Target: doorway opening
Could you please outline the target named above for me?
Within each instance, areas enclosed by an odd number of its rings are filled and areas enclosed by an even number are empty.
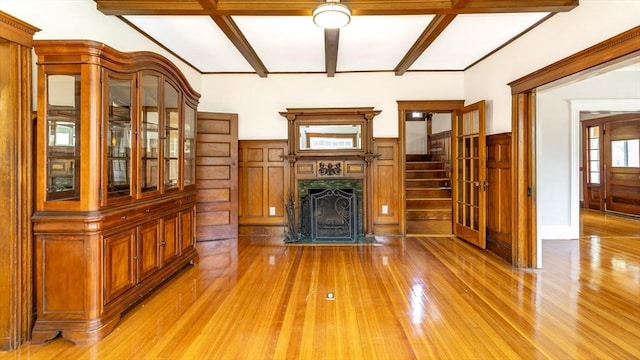
[[[463,106],[464,100],[450,100],[446,101],[398,101],[399,117],[399,139],[401,152],[402,176],[401,189],[403,210],[401,214],[400,228],[404,234],[415,236],[452,236],[451,161],[451,132],[453,112]]]
[[[557,160],[544,162],[538,151],[543,151],[536,145],[541,135],[557,137],[561,135],[554,131],[541,131],[540,120],[546,118],[540,114],[540,95],[551,87],[557,87],[576,82],[592,76],[610,71],[612,67],[622,67],[633,61],[640,53],[637,40],[640,33],[636,27],[534,72],[515,81],[509,83],[513,97],[512,120],[512,135],[513,153],[512,166],[514,173],[514,199],[519,206],[514,212],[513,231],[519,235],[515,241],[514,264],[519,267],[542,267],[542,259],[540,251],[545,233],[544,220],[541,216],[552,217],[553,221],[546,223],[559,224],[560,219],[555,216],[556,212],[542,210],[545,197],[553,198],[556,194],[545,187],[544,181],[550,178],[544,175],[544,170],[536,169],[536,164],[544,163],[559,166]],[[562,215],[566,217],[570,215],[572,228],[580,222],[573,219],[579,219],[578,203],[580,178],[575,170],[579,163],[579,151],[575,151],[577,142],[574,138],[579,136],[579,123],[573,122],[568,128],[578,127],[578,131],[571,133],[571,158],[570,187],[566,178],[556,176],[553,180],[565,180],[560,185],[570,190],[571,202],[571,211]],[[556,234],[569,227],[553,225],[546,227]],[[554,150],[546,140],[543,147],[546,152]],[[555,114],[551,118],[557,119],[559,115]]]
[[[448,236],[452,235],[452,204],[451,181],[451,134],[452,112],[425,112],[417,110],[407,110],[405,117],[405,131],[406,135],[405,148],[405,201],[406,233],[412,235],[439,235]]]

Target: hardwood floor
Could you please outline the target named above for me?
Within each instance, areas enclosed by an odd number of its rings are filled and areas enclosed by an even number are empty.
[[[43,346],[25,345],[13,352],[0,353],[0,359],[636,359],[640,357],[640,224],[637,220],[613,218],[606,219],[607,230],[595,224],[598,218],[587,214],[581,240],[544,242],[543,250],[544,268],[539,270],[518,270],[493,255],[453,238],[438,237],[381,238],[383,244],[359,246],[284,246],[279,239],[243,237],[199,244],[200,263],[183,271],[125,315],[114,332],[93,346],[75,346],[59,338]],[[325,300],[328,292],[334,293],[334,300]]]

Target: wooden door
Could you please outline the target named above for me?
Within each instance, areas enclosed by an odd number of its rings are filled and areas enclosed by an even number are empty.
[[[453,231],[455,235],[481,248],[486,248],[486,189],[488,185],[486,181],[486,150],[485,127],[485,103],[482,101],[465,107],[459,111],[456,111],[452,129],[452,148],[453,170],[452,192],[453,202]]]
[[[605,124],[605,186],[606,210],[621,212],[640,216],[640,115],[635,114],[632,119],[610,122]]]
[[[177,214],[172,214],[162,219],[162,240],[160,244],[161,248],[160,257],[162,266],[177,258],[179,254],[179,246],[178,242],[179,238],[178,233],[179,229],[178,216]]]
[[[137,269],[137,281],[140,282],[157,271],[160,267],[159,247],[160,247],[160,219],[141,225],[138,229]]]
[[[180,213],[180,249],[181,253],[186,252],[189,248],[194,246],[194,236],[193,238],[194,230],[194,225],[193,221],[195,217],[193,208]]]
[[[238,231],[238,168],[237,164],[238,154],[237,114],[230,114],[198,112],[197,129],[196,172],[196,186],[198,190],[196,209],[196,241],[205,241],[237,237]]]

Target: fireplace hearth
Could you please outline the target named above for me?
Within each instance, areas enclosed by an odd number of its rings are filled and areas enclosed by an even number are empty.
[[[300,192],[300,209],[299,216],[300,220],[299,239],[304,242],[321,243],[355,243],[363,240],[361,220],[362,216],[362,207],[361,203],[362,193],[362,182],[358,180],[308,180],[299,182]]]

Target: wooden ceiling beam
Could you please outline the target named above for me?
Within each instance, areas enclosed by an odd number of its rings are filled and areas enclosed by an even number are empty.
[[[322,1],[312,0],[203,0],[214,7],[207,11],[201,0],[95,0],[99,11],[108,15],[205,15],[228,16],[246,15],[257,16],[309,16],[312,12]],[[504,13],[521,12],[563,12],[568,11],[578,6],[579,0],[468,0],[463,7],[456,7],[457,0],[341,0],[342,3],[350,8],[354,16],[363,15],[408,15],[431,14]]]
[[[399,76],[404,74],[409,68],[422,54],[455,18],[456,14],[448,14],[444,15],[436,15],[424,31],[409,50],[394,70],[395,75]]]
[[[218,26],[255,71],[260,77],[267,77],[268,71],[263,63],[251,45],[242,33],[236,24],[230,16],[224,16],[212,15],[210,14],[211,18]],[[210,13],[215,12],[216,0],[198,0],[201,6]]]
[[[94,0],[97,4],[97,9],[105,15],[206,15],[210,15],[203,7],[198,0]]]
[[[327,77],[334,77],[336,72],[337,66],[339,39],[340,29],[324,29],[325,47],[325,70],[327,74]]]
[[[260,77],[267,77],[269,72],[257,54],[242,33],[231,17],[225,16],[212,16],[212,19],[225,34]]]

